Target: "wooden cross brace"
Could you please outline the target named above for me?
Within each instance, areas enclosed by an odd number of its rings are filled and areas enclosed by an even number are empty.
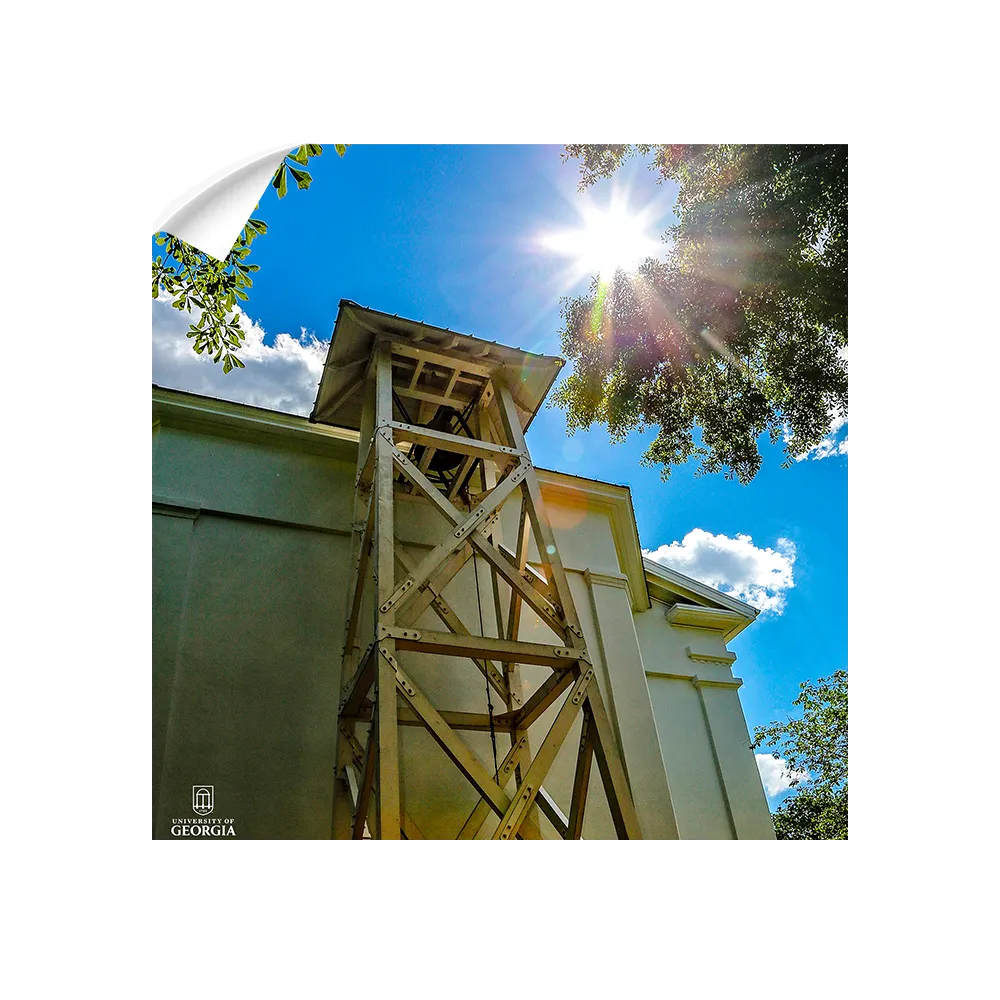
[[[475,362],[446,348],[385,338],[377,340],[365,390],[356,484],[351,580],[348,589],[338,743],[338,772],[351,790],[349,835],[391,839],[421,837],[419,829],[400,804],[399,726],[422,726],[475,789],[480,800],[456,835],[461,839],[475,837],[491,812],[499,819],[492,839],[506,840],[538,835],[534,807],[538,807],[563,839],[581,837],[592,761],[596,759],[618,837],[635,839],[641,836],[622,762],[586,646],[566,574],[505,372],[486,356]],[[393,411],[393,357],[408,359],[400,389],[412,394],[424,366],[435,365],[453,371],[445,398],[460,378],[479,389],[475,439],[397,420]],[[403,666],[400,656],[410,652],[470,660],[504,701],[506,710],[495,715],[438,710]],[[414,559],[397,542],[393,526],[396,480],[398,474],[446,520],[446,534],[420,561]],[[497,636],[473,634],[443,595],[444,589],[473,556],[482,556],[491,576]],[[408,444],[463,454],[465,470],[480,462],[481,490],[468,510],[457,507],[455,487],[446,496],[401,447]],[[583,720],[568,816],[542,785],[578,718]],[[459,736],[461,730],[508,733],[511,747],[493,774]],[[528,642],[519,638],[520,612],[526,604],[553,633],[555,643]],[[513,550],[502,545],[498,533],[500,511],[513,497],[519,497],[518,536]],[[546,665],[552,673],[522,705],[518,664]],[[532,753],[527,730],[551,708],[555,714],[546,734]],[[447,630],[431,630],[417,622],[430,607]],[[540,573],[527,564],[530,538],[539,553]],[[374,607],[371,621],[361,614],[369,587]],[[370,724],[364,745],[355,734],[356,725]],[[505,616],[500,584],[510,590]],[[403,569],[403,579],[396,583],[395,563]]]

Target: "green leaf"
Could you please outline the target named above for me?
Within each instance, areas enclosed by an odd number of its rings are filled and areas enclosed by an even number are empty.
[[[345,154],[347,146],[343,144],[335,144],[334,148],[337,153],[342,158]]]
[[[276,189],[279,199],[284,197],[287,191],[286,166],[283,161],[279,166],[272,181],[272,186]]]
[[[312,179],[311,175],[307,172],[299,170],[290,166],[287,168],[295,180],[300,190],[308,189]]]

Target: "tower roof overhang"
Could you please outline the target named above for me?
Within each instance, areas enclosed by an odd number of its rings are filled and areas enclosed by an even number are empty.
[[[562,358],[537,354],[363,307],[349,300],[341,300],[333,334],[310,419],[311,422],[359,430],[363,398],[362,387],[374,344],[381,337],[390,337],[406,357],[412,358],[415,367],[424,355],[447,359],[452,365],[451,375],[444,377],[457,404],[470,399],[493,373],[503,373],[511,391],[523,430],[527,429],[564,364]],[[451,379],[457,369],[461,374],[455,382]],[[423,358],[424,366],[434,362]]]

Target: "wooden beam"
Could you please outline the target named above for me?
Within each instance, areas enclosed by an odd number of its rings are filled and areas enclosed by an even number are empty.
[[[555,669],[568,669],[580,661],[584,652],[567,647],[473,635],[461,635],[422,628],[383,627],[379,634],[395,639],[397,649],[451,656],[468,657],[487,657],[492,660],[535,664],[549,666]]]
[[[348,380],[338,393],[326,403],[323,409],[323,419],[329,421],[336,412],[350,396],[356,392],[359,386],[359,380]],[[369,356],[367,355],[359,359],[337,366],[339,371],[343,371],[360,366],[369,361]]]
[[[423,360],[435,364],[488,378],[496,368],[496,364],[483,364],[474,360],[472,356],[464,353],[424,342],[418,348],[409,340],[389,335],[386,339],[390,342],[393,353],[416,360]]]
[[[439,714],[448,726],[456,730],[483,732],[490,732],[490,716],[486,713],[457,712],[440,710]],[[425,727],[425,722],[414,711],[401,704],[397,712],[398,725],[410,727]],[[493,725],[494,731],[499,728],[496,722],[496,716],[494,716]]]
[[[469,454],[463,461],[454,477],[452,484],[446,493],[449,501],[454,502],[478,462],[480,462],[485,466],[486,460]],[[473,433],[475,437],[489,443],[481,433],[481,415],[478,407],[470,416]],[[497,484],[495,478],[490,484],[490,490]]]
[[[346,724],[342,724],[340,730],[347,743],[354,767],[360,772],[364,758],[364,749]],[[417,826],[405,809],[401,809],[401,828],[407,839],[425,839]],[[374,823],[369,821],[369,832],[374,828]],[[356,793],[358,783],[356,780],[354,792]]]
[[[569,821],[543,786],[538,790],[536,801],[539,808],[547,817],[562,839],[568,839],[567,832]]]
[[[566,839],[581,839],[585,806],[589,785],[593,755],[593,746],[590,735],[592,726],[589,702],[584,712],[577,762],[571,799],[570,814],[567,824]]]
[[[512,560],[513,567],[524,577],[527,557],[528,535],[526,523],[527,499],[522,490],[517,539]],[[512,697],[507,703],[508,712],[518,711],[523,703],[523,688],[517,663],[508,661],[504,666],[505,678]],[[511,640],[518,640],[522,600],[517,590],[511,586],[507,618],[504,635]],[[532,810],[522,825],[526,836],[532,839],[540,839],[541,834],[536,810]],[[502,622],[499,589],[497,583],[498,574],[494,571],[494,598],[498,623]],[[519,725],[511,729],[511,740],[523,736],[527,742],[528,732],[527,727]],[[515,772],[518,785],[523,780],[523,773],[519,763]],[[493,539],[501,553],[507,554],[500,538]],[[530,761],[530,743],[526,743],[527,754]]]
[[[422,720],[429,733],[463,774],[498,815],[502,816],[510,804],[510,800],[474,754],[457,736],[426,697],[396,664],[395,673],[398,692]]]
[[[537,594],[553,607],[561,611],[560,605],[554,590],[540,573],[525,562],[524,566],[520,568],[519,573],[524,580],[535,590]],[[519,561],[514,551],[501,544],[496,546],[498,551],[504,556],[513,568],[517,569]]]
[[[511,777],[515,776],[515,767],[527,751],[527,740],[525,736],[515,741],[501,763],[497,773],[499,785],[505,788]],[[456,839],[474,839],[491,811],[490,805],[485,799],[481,798],[459,832]]]
[[[374,434],[365,447],[364,458],[359,460],[357,473],[355,479],[355,487],[356,491],[360,486],[364,491],[370,486],[374,467],[375,453]],[[364,446],[359,440],[359,448]]]
[[[392,361],[397,389],[404,379],[411,380],[414,373],[419,363],[416,359],[394,352]],[[453,370],[453,363],[449,360],[442,359],[438,360],[430,359],[430,350],[424,350],[428,357],[424,359],[425,369],[423,374],[435,377],[449,377]],[[463,372],[459,368],[461,376],[466,379],[481,378],[470,373]],[[410,344],[420,349],[424,345],[417,345],[411,339]]]
[[[364,593],[372,540],[374,532],[377,506],[375,493],[373,490],[369,500],[365,525],[361,536],[359,550],[352,571],[353,586],[348,591],[352,596],[348,612],[348,622],[345,640],[345,650],[354,646],[359,626],[359,615]]]
[[[533,532],[545,577],[555,588],[568,627],[566,638],[567,643],[583,648],[584,643],[567,576],[559,554],[555,538],[533,466],[528,462],[525,480],[525,490],[528,500]],[[520,450],[527,452],[519,419],[509,387],[502,380],[494,379],[494,387],[500,407],[500,413],[509,441]]]
[[[434,599],[430,605],[449,631],[458,635],[472,635],[459,616],[445,599],[433,580],[428,582],[427,589],[433,593]],[[499,671],[493,663],[485,659],[473,658],[474,663],[490,684],[507,702],[509,698],[509,690],[504,674]],[[397,560],[401,563],[409,574],[413,573],[417,564],[398,544],[395,551]]]
[[[450,452],[476,457],[492,458],[496,456],[520,457],[517,449],[484,441],[469,437],[400,422],[393,421],[390,426],[394,443],[397,444],[410,442]]]
[[[373,724],[370,729],[361,767],[361,777],[352,830],[352,839],[358,840],[362,838],[366,822],[370,795],[374,781],[377,752],[375,748],[376,740],[376,728]]]
[[[366,651],[356,672],[346,683],[340,707],[340,716],[347,718],[356,718],[360,709],[362,701],[368,694],[375,680],[375,644],[373,643]]]
[[[462,411],[475,399],[481,385],[477,385],[468,395],[456,395],[448,397],[422,389],[409,388],[405,386],[396,386],[396,394],[405,399],[411,399],[421,403],[429,404],[434,407],[447,406]]]
[[[604,707],[598,686],[595,682],[587,693],[587,700],[593,723],[592,734],[594,749],[612,816],[619,839],[641,839],[641,833],[627,780],[619,755],[612,728]]]
[[[594,678],[593,667],[588,667],[577,679],[560,709],[549,731],[535,755],[525,775],[493,836],[493,840],[509,840],[515,836],[539,792],[541,785],[576,717],[579,713],[585,696]]]
[[[348,763],[344,769],[344,779],[347,784],[351,803],[352,815],[357,813],[360,796],[360,781],[356,767],[353,763]],[[368,837],[363,839],[371,839],[371,824],[365,824],[368,831]],[[353,829],[353,819],[352,821],[352,831]]]
[[[456,528],[439,543],[420,563],[415,572],[408,577],[384,599],[380,598],[380,613],[388,612],[392,608],[402,611],[405,606],[448,559],[505,500],[524,478],[525,468],[519,464],[473,511],[463,517],[419,471],[412,461],[394,446],[390,446],[392,461],[420,488],[426,491],[429,497],[437,502],[438,497],[450,513],[449,520],[457,524]]]
[[[509,560],[483,535],[481,530],[473,530],[468,537],[469,542],[496,568],[508,583],[519,591],[523,599],[533,608],[540,618],[557,636],[565,637],[565,625],[558,616],[558,612],[519,574]],[[404,472],[425,494],[449,521],[456,525],[465,521],[465,515],[458,511],[412,462],[397,449],[398,456],[405,461]],[[405,606],[414,597],[406,596],[396,611],[400,614]]]
[[[522,491],[520,514],[516,547],[512,554],[514,567],[519,573],[523,574],[526,568],[529,537],[527,526],[527,495]],[[519,593],[512,588],[508,612],[508,618],[507,637],[512,640],[518,637],[521,607],[521,598]],[[502,544],[497,547],[503,552],[504,548]]]
[[[397,608],[397,622],[402,626],[414,624],[425,610],[430,607],[444,588],[464,566],[472,556],[472,545],[467,543],[455,553],[439,572],[432,577],[422,592],[402,608]],[[408,570],[409,575],[413,575],[413,570]]]
[[[573,681],[574,677],[571,671],[554,671],[540,686],[528,700],[520,711],[514,714],[514,721],[518,729],[526,729],[532,725]]]
[[[357,680],[356,671],[361,655],[356,616],[350,615],[356,586],[350,584],[345,593],[344,620],[345,624],[341,666],[340,692],[342,699],[350,693],[350,686]],[[353,499],[350,565],[356,572],[361,553],[364,528],[358,527],[363,517],[366,521],[371,511],[370,501],[365,500],[365,491],[356,485]],[[347,809],[348,799],[340,782],[335,780],[333,787],[332,818],[331,835],[338,838],[349,835],[352,825],[352,807]],[[362,390],[362,404],[360,424],[360,441],[368,441],[370,458],[374,461],[373,441],[375,421],[374,383],[366,382]],[[337,735],[335,754],[335,775],[346,774],[345,763],[349,752],[345,736]],[[363,456],[359,447],[355,479],[356,484],[362,476],[367,458]],[[347,736],[353,737],[354,723],[349,723],[345,728]]]
[[[399,839],[401,834],[399,772],[399,753],[395,675],[391,663],[396,648],[391,638],[376,642],[375,668],[376,716],[372,724],[377,731],[377,766],[376,831],[379,839]],[[394,589],[394,536],[393,445],[388,437],[380,433],[375,435],[376,458],[374,485],[377,516],[376,527],[377,625],[391,627],[396,623],[393,609],[380,609]],[[376,344],[375,377],[376,425],[382,427],[392,421],[391,348],[384,339]]]
[[[421,840],[426,839],[423,834],[407,812],[403,809],[401,817],[401,829],[404,839],[409,840]]]

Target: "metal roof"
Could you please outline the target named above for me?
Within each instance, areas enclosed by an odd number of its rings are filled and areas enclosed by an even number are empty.
[[[563,359],[524,351],[431,325],[370,309],[349,300],[341,300],[336,322],[313,409],[309,421],[359,430],[362,404],[361,386],[376,336],[386,334],[413,342],[413,346],[444,349],[453,357],[466,355],[471,368],[506,370],[522,426],[526,430],[564,364]]]

